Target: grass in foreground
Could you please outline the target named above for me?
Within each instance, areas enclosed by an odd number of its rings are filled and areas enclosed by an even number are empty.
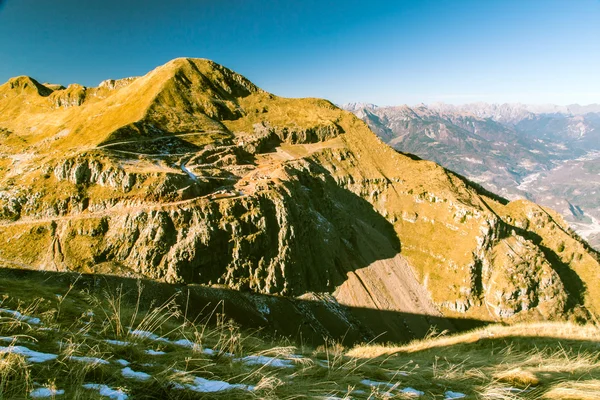
[[[118,289],[104,291],[102,295],[92,295],[88,291],[43,284],[7,278],[0,280],[0,288],[5,294],[0,301],[0,398],[131,399],[243,399],[248,398],[281,399],[351,399],[419,398],[428,399],[474,398],[493,399],[600,399],[600,331],[597,327],[552,323],[521,325],[511,327],[493,326],[458,335],[448,336],[437,335],[405,345],[363,345],[350,349],[329,343],[316,349],[294,347],[283,341],[276,342],[245,331],[220,316],[215,325],[204,322],[218,313],[219,309],[207,310],[204,321],[190,321],[173,298],[163,304],[145,306],[139,301],[127,302]]]

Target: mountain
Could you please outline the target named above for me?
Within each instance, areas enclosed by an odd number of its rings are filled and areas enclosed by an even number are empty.
[[[344,106],[362,119],[386,142],[398,150],[413,153],[454,170],[498,193],[510,199],[526,198],[559,210],[573,228],[596,248],[600,248],[600,205],[599,201],[600,183],[596,171],[600,166],[600,113],[592,112],[599,109],[598,105],[583,106],[575,105],[568,106],[476,103],[457,106],[439,103],[426,106],[370,107]]]
[[[371,310],[399,313],[385,323],[425,334],[433,320],[456,317],[465,319],[508,322],[537,319],[587,319],[600,314],[599,255],[571,232],[559,214],[525,200],[509,201],[432,162],[396,151],[381,141],[360,119],[323,99],[284,99],[262,90],[242,76],[209,60],[178,58],[140,77],[105,82],[98,87],[46,85],[22,76],[0,86],[1,159],[0,163],[0,260],[6,267],[125,276],[175,284],[197,285],[314,301],[335,310],[337,306],[352,307],[360,316]],[[470,117],[455,123],[471,126],[481,138],[492,135],[496,123]],[[451,143],[452,127],[439,128],[427,130]],[[462,141],[478,148],[469,130],[461,128]],[[424,317],[411,325],[401,314]],[[362,328],[368,328],[369,320],[363,319]]]

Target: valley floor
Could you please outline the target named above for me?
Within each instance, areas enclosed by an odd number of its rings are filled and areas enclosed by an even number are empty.
[[[0,291],[5,294],[0,301],[0,398],[131,399],[263,398],[270,399],[382,399],[386,398],[465,399],[600,399],[600,330],[594,326],[581,326],[563,323],[545,323],[511,326],[491,326],[456,335],[432,331],[428,338],[403,345],[359,345],[349,349],[331,341],[317,348],[310,348],[242,329],[221,316],[219,307],[206,310],[204,320],[191,321],[173,299],[162,304],[147,305],[140,301],[129,302],[119,288],[101,290],[102,296],[69,286],[0,277]],[[216,316],[216,323],[205,322]]]

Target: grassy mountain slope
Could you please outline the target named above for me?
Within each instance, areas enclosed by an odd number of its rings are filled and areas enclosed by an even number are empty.
[[[540,323],[508,327],[495,325],[456,335],[432,331],[428,338],[402,345],[390,344],[383,345],[363,344],[347,348],[333,341],[315,348],[241,328],[235,322],[225,318],[220,303],[207,308],[200,314],[191,313],[183,296],[145,302],[157,294],[149,287],[129,291],[118,285],[66,283],[60,279],[16,279],[3,275],[0,279],[0,289],[5,295],[0,303],[0,398],[13,399],[46,395],[53,398],[92,399],[285,399],[301,398],[320,399],[373,399],[406,398],[439,399],[595,399],[600,388],[600,364],[597,348],[600,337],[597,328],[561,323]]]

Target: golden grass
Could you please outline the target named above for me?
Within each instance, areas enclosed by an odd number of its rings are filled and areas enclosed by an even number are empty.
[[[596,400],[600,399],[600,380],[589,380],[591,381],[579,382],[568,382],[560,383],[553,387],[551,390],[544,394],[543,398],[548,399],[573,400]]]
[[[525,371],[520,368],[516,368],[511,370],[506,371],[502,371],[493,375],[493,378],[500,382],[508,384],[512,386],[523,387],[536,386],[540,384],[540,381],[536,375],[530,371]]]
[[[136,296],[125,295],[120,288],[77,289],[75,283],[63,288],[61,284],[3,278],[0,282],[0,289],[7,293],[0,304],[0,308],[15,309],[25,315],[36,316],[42,320],[41,325],[29,324],[5,313],[0,314],[0,336],[14,336],[14,343],[38,351],[58,354],[58,360],[40,364],[30,363],[20,355],[0,352],[0,389],[7,399],[22,396],[41,386],[65,390],[65,398],[98,398],[97,394],[81,388],[84,383],[101,383],[113,388],[121,388],[133,399],[259,398],[278,399],[335,397],[361,399],[405,398],[401,391],[408,387],[424,392],[423,399],[443,398],[446,391],[464,393],[472,398],[495,399],[568,399],[575,398],[592,399],[600,381],[600,357],[597,352],[600,335],[598,328],[567,323],[520,324],[515,326],[491,326],[456,335],[432,332],[429,338],[402,345],[362,345],[349,349],[331,340],[315,349],[304,346],[300,349],[285,341],[262,338],[251,332],[245,331],[224,317],[219,306],[207,311],[199,320],[190,321],[173,297],[160,304],[148,304],[141,301],[144,290],[140,284]],[[253,391],[235,390],[205,394],[171,388],[174,382],[183,385],[192,383],[196,377],[255,386]],[[248,355],[271,357],[293,363],[294,368],[276,368],[266,365],[247,365],[235,359]],[[140,382],[122,378],[117,359],[129,360],[132,370],[151,374],[151,380]],[[76,361],[77,357],[97,357],[110,363],[84,363]],[[182,348],[172,342],[185,338],[196,345],[191,348]],[[135,330],[149,331],[165,341],[135,334]],[[106,338],[130,343],[123,346],[106,343]],[[149,349],[166,353],[156,356],[146,354]],[[213,315],[219,315],[214,324],[205,322]],[[376,383],[371,387],[361,382],[365,379]],[[214,354],[205,354],[205,348],[214,349]],[[0,346],[11,345],[3,341]]]

